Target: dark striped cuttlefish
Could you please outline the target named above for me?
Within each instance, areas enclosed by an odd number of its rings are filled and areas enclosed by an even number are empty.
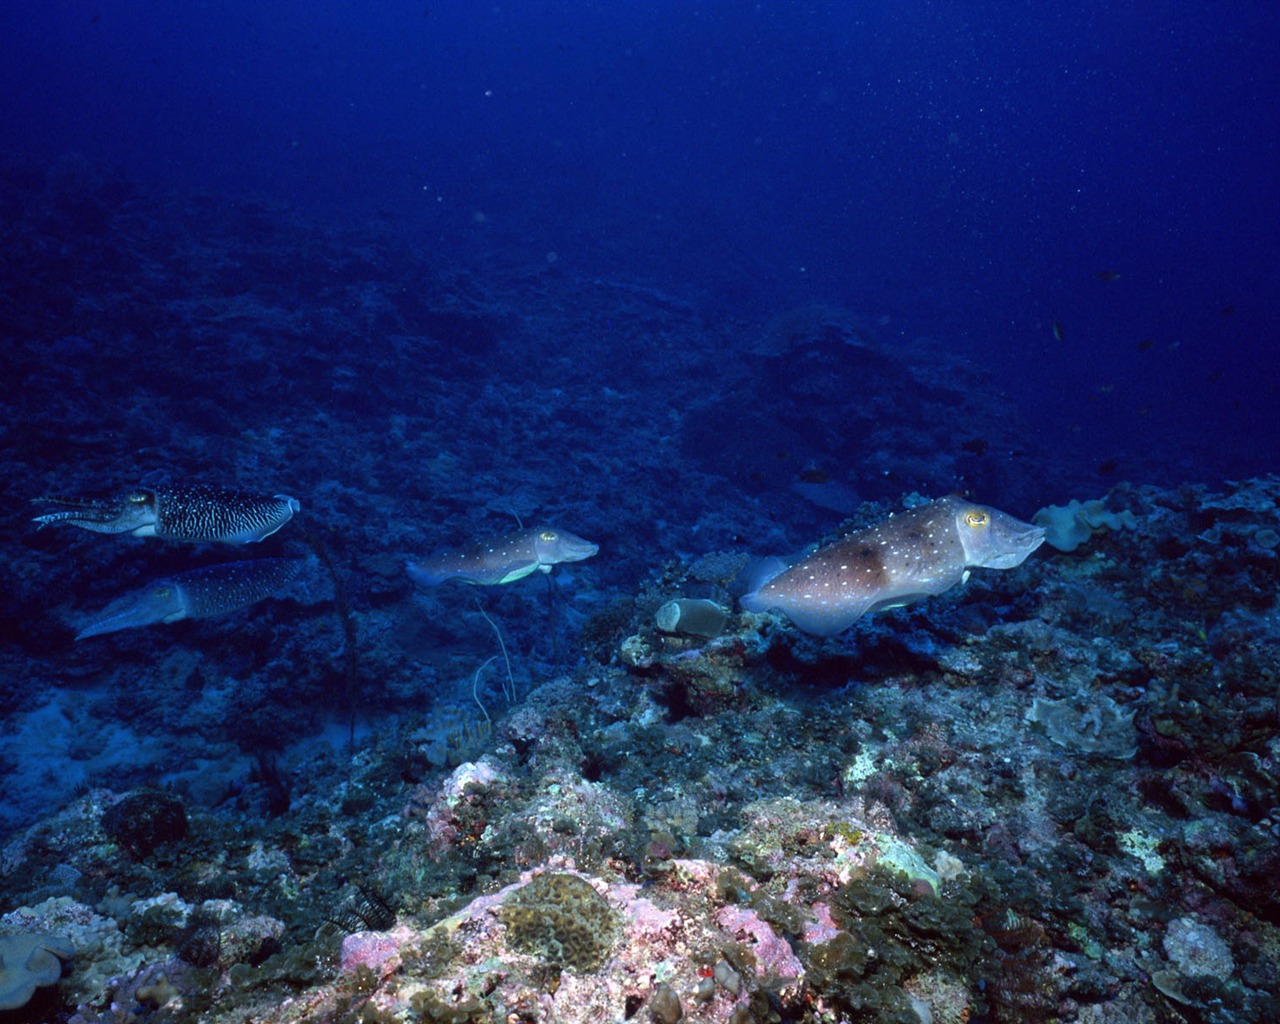
[[[882,522],[815,551],[793,566],[766,577],[740,601],[742,609],[753,612],[781,611],[804,633],[831,637],[850,627],[861,616],[942,593],[967,580],[971,568],[1009,569],[1020,565],[1044,540],[1045,530],[997,510],[953,495],[891,515]]]
[[[107,499],[50,497],[36,499],[37,503],[58,506],[55,510],[36,517],[32,520],[41,526],[64,524],[103,534],[129,534],[179,541],[242,544],[260,541],[276,532],[288,522],[301,505],[296,499],[287,495],[264,495],[200,485],[134,489]]]

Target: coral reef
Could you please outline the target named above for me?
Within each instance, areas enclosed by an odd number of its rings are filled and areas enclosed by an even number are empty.
[[[930,601],[860,619],[841,637],[815,637],[734,604],[752,556],[852,533],[879,520],[914,487],[941,493],[963,476],[1006,507],[1035,508],[1057,492],[1089,493],[1041,453],[989,454],[1022,433],[1000,397],[935,345],[883,340],[855,314],[813,307],[779,319],[735,362],[704,342],[711,326],[678,297],[563,271],[477,273],[371,231],[317,229],[260,207],[146,193],[74,166],[5,178],[6,273],[9,370],[30,385],[4,426],[15,493],[91,493],[103,468],[156,491],[180,480],[279,481],[308,514],[262,541],[265,556],[327,560],[227,633],[212,619],[71,645],[72,624],[94,595],[200,568],[206,551],[31,528],[2,537],[8,643],[0,650],[6,801],[0,812],[0,936],[64,937],[75,953],[21,1012],[56,1024],[599,1021],[813,1024],[1268,1023],[1280,1019],[1277,687],[1280,683],[1280,478],[1173,486],[1118,484],[1107,499],[1140,527],[1099,532],[1069,555],[1043,547],[1010,572],[978,574]],[[480,591],[456,583],[417,593],[402,564],[455,538],[505,532],[513,520],[580,523],[600,554]],[[565,357],[564,343],[607,335],[636,358],[603,366]],[[779,420],[780,383],[812,396],[811,416]],[[855,386],[870,398],[834,425],[819,410]],[[500,651],[489,622],[500,623],[512,673],[484,671]],[[173,359],[137,359],[161,345]]]

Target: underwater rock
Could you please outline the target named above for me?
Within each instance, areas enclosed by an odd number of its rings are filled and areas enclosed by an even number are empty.
[[[972,1011],[972,1000],[966,987],[953,977],[942,971],[929,971],[908,979],[903,986],[913,1008],[922,1020],[935,1024],[968,1024]]]
[[[664,653],[655,661],[660,670],[651,687],[662,703],[683,713],[710,714],[738,705],[744,700],[754,652],[736,635],[729,634],[707,642],[702,646],[688,646],[670,653]],[[678,638],[672,638],[674,643],[682,643]]]
[[[651,1019],[656,1024],[677,1024],[684,1016],[679,996],[671,986],[665,983],[660,983],[655,987],[649,1006]]]
[[[1226,981],[1234,971],[1235,966],[1229,945],[1208,925],[1192,917],[1181,917],[1170,922],[1163,940],[1163,946],[1166,954],[1182,976],[1208,976]]]
[[[688,568],[688,579],[720,587],[729,587],[750,562],[750,556],[743,552],[729,551],[715,551],[700,556]]]
[[[789,942],[768,921],[764,920],[756,910],[746,907],[730,905],[720,908],[715,917],[716,923],[729,934],[748,944],[754,955],[758,977],[793,980],[803,977],[804,968]]]
[[[345,936],[342,942],[340,960],[342,972],[352,974],[362,967],[372,971],[376,977],[385,978],[401,966],[401,950],[407,934],[407,930],[395,935],[380,931],[358,931]]]
[[[1125,713],[1109,696],[1094,697],[1082,708],[1078,707],[1079,701],[1068,700],[1054,701],[1036,698],[1028,715],[1029,720],[1041,725],[1051,740],[1058,745],[1118,759],[1131,759],[1137,751],[1136,734],[1133,724],[1134,712]]]
[[[482,834],[489,821],[490,805],[510,782],[503,773],[486,760],[466,762],[453,771],[433,795],[429,787],[417,787],[405,812],[410,817],[422,815],[426,821],[433,856],[441,856],[452,846]]]
[[[181,839],[186,835],[188,826],[186,812],[180,800],[159,790],[148,789],[127,795],[107,809],[102,816],[101,823],[104,831],[110,839],[137,860],[146,859],[159,845]]]
[[[646,670],[652,667],[656,658],[656,653],[648,640],[637,634],[626,637],[619,646],[618,656],[622,663],[633,669]]]

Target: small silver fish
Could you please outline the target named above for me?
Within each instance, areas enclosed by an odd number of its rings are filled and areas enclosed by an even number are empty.
[[[299,559],[265,558],[230,562],[190,571],[162,579],[118,597],[99,613],[89,619],[76,636],[76,640],[156,623],[170,623],[184,619],[213,617],[245,608],[271,595],[293,579],[304,563]]]
[[[971,567],[1006,569],[1019,565],[1044,541],[1045,529],[1020,521],[1000,511],[952,495],[893,515],[878,525],[821,548],[797,564],[768,577],[740,602],[745,611],[760,612],[776,609],[786,614],[802,632],[829,637],[845,630],[864,614],[940,594],[967,580]]]
[[[217,542],[240,544],[260,541],[279,530],[301,506],[296,499],[286,495],[266,496],[233,490],[199,486],[184,487],[138,488],[108,499],[92,499],[45,497],[35,501],[63,507],[32,519],[41,527],[62,522],[95,533],[114,534],[130,533],[135,536],[194,542]]]
[[[432,587],[451,579],[479,585],[500,585],[518,580],[536,571],[549,572],[555,564],[587,559],[598,553],[598,546],[570,532],[546,527],[538,527],[468,544],[459,548],[442,550],[424,559],[406,562],[406,572],[419,586]]]

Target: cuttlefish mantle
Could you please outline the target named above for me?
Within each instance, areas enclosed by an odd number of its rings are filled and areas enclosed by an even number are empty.
[[[740,601],[742,608],[751,612],[782,611],[802,632],[829,637],[845,630],[865,614],[942,593],[967,580],[971,568],[1010,569],[1022,563],[1044,540],[1045,530],[996,510],[953,495],[891,515],[882,523],[819,549],[793,566],[766,577]]]
[[[598,546],[568,531],[547,527],[539,527],[474,542],[458,548],[441,550],[423,559],[406,562],[406,572],[421,587],[432,587],[453,579],[478,585],[500,585],[516,581],[538,571],[546,573],[559,563],[577,561],[592,557],[599,551]]]
[[[241,544],[260,541],[282,528],[301,507],[296,499],[287,495],[268,496],[233,490],[201,486],[135,488],[107,499],[44,497],[34,501],[59,507],[32,520],[41,527],[54,524],[67,524],[92,532],[108,534],[130,534],[178,541]]]

